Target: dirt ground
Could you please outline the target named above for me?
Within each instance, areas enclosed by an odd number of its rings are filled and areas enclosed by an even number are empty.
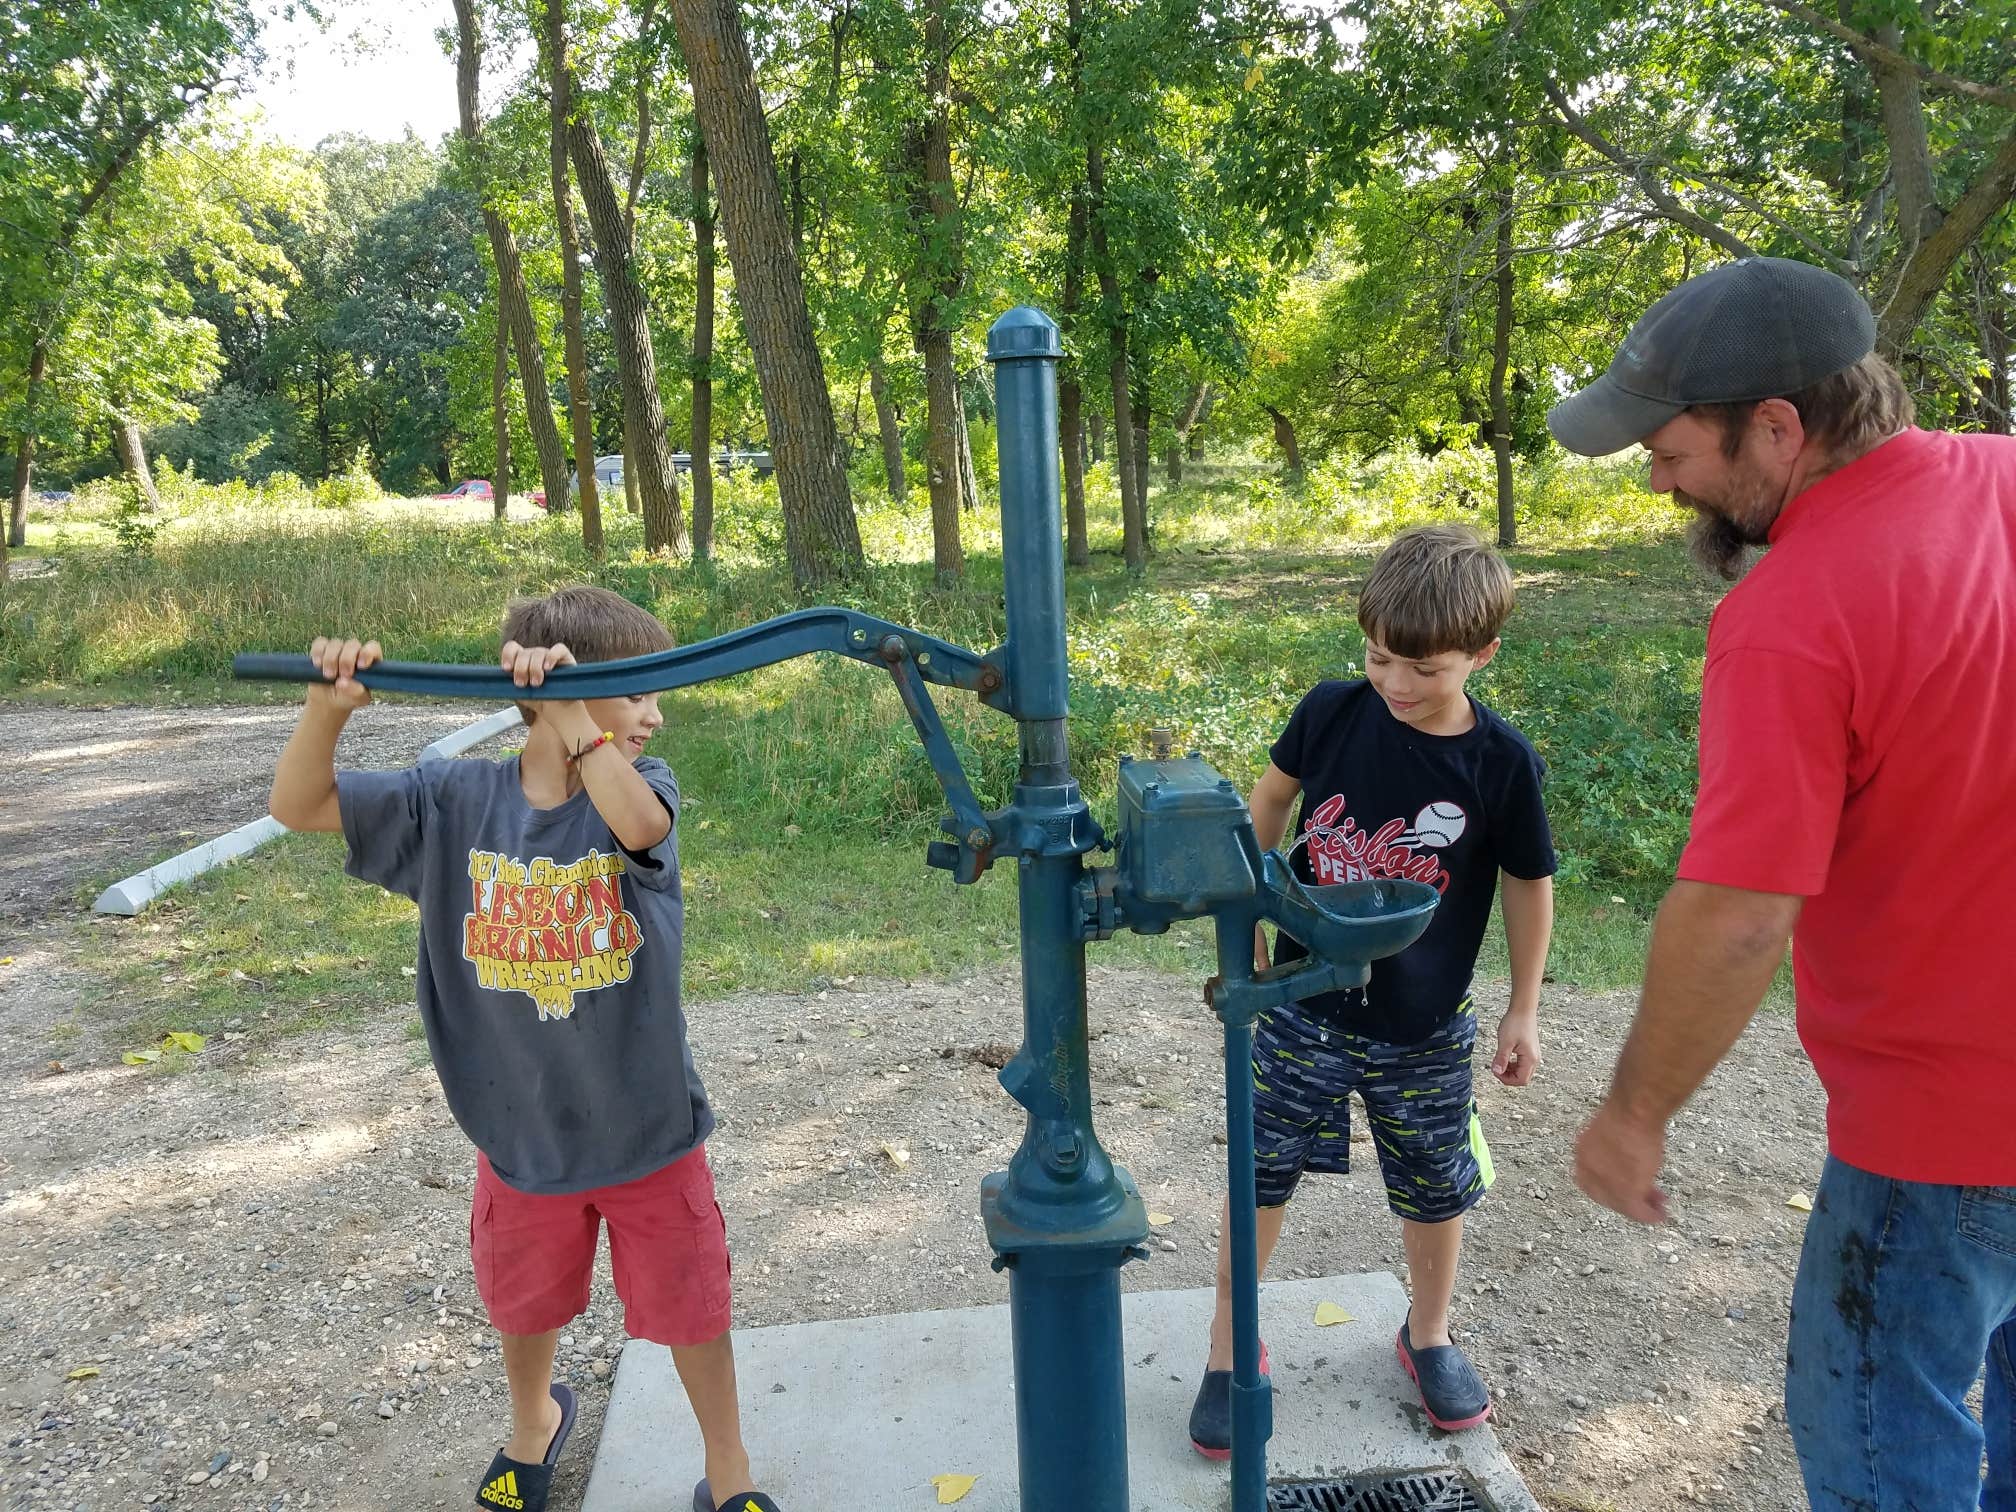
[[[0,1508],[395,1509],[466,1504],[501,1432],[504,1387],[466,1259],[472,1152],[447,1115],[403,1001],[344,1031],[220,1041],[179,1072],[121,1065],[118,1004],[102,1002],[89,964],[95,939],[133,921],[88,920],[74,900],[81,879],[254,818],[287,711],[0,708],[0,749],[35,752],[27,776],[0,793],[0,1075]],[[1784,1018],[1761,1018],[1676,1128],[1668,1176],[1678,1221],[1650,1232],[1593,1209],[1567,1178],[1570,1141],[1606,1076],[1631,1010],[1628,996],[1550,992],[1544,1002],[1545,1064],[1537,1084],[1516,1094],[1478,1077],[1499,1183],[1471,1222],[1456,1324],[1498,1399],[1498,1432],[1550,1512],[1661,1512],[1682,1504],[1772,1512],[1803,1506],[1777,1400],[1788,1298],[1803,1220],[1786,1198],[1813,1189],[1823,1152],[1820,1092]],[[823,981],[801,994],[746,994],[692,1005],[696,1050],[721,1120],[712,1149],[736,1260],[738,1327],[1004,1301],[976,1215],[978,1182],[1013,1153],[1022,1120],[984,1062],[987,1048],[1020,1041],[1018,982],[1007,969],[958,982]],[[1224,1157],[1216,1030],[1188,979],[1095,968],[1090,992],[1100,1133],[1156,1210],[1175,1215],[1150,1261],[1124,1273],[1135,1289],[1209,1285]],[[1365,1173],[1304,1187],[1273,1274],[1316,1275],[1405,1266],[1365,1145]],[[551,1505],[578,1506],[623,1335],[604,1260],[593,1308],[564,1337],[561,1364],[584,1409]],[[400,762],[471,711],[407,709],[348,760]],[[52,1025],[80,1024],[51,1074]],[[1300,1362],[1276,1363],[1285,1392]]]

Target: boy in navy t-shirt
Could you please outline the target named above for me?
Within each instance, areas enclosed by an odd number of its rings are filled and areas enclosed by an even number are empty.
[[[1404,532],[1379,558],[1359,600],[1367,677],[1319,683],[1298,705],[1250,799],[1253,824],[1262,847],[1280,844],[1297,798],[1301,805],[1291,860],[1297,875],[1316,884],[1403,877],[1435,885],[1443,895],[1426,933],[1402,954],[1373,963],[1369,986],[1292,1003],[1257,1021],[1254,1056],[1259,1268],[1264,1272],[1301,1174],[1349,1170],[1349,1093],[1362,1097],[1391,1206],[1401,1223],[1412,1280],[1411,1308],[1395,1347],[1435,1426],[1457,1431],[1490,1416],[1489,1393],[1448,1332],[1464,1213],[1482,1197],[1493,1175],[1472,1096],[1472,975],[1500,877],[1511,967],[1510,1005],[1499,1023],[1492,1072],[1507,1086],[1527,1085],[1539,1063],[1538,1000],[1551,929],[1554,852],[1541,794],[1544,763],[1516,729],[1465,692],[1466,678],[1494,656],[1514,599],[1508,565],[1466,528],[1436,526]],[[1213,1459],[1229,1455],[1231,1340],[1230,1258],[1222,1246],[1209,1358],[1190,1424],[1194,1447]],[[1307,954],[1294,939],[1279,936],[1275,959],[1286,962]],[[1267,965],[1264,939],[1256,939],[1257,964]]]

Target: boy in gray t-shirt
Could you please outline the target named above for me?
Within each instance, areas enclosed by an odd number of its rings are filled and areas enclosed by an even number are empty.
[[[730,1284],[725,1232],[703,1146],[714,1120],[690,1052],[679,994],[683,911],[675,826],[680,794],[669,767],[642,752],[663,721],[656,696],[520,704],[530,731],[521,756],[507,761],[434,761],[396,772],[336,772],[333,752],[348,718],[371,699],[354,675],[380,658],[379,643],[327,638],[310,648],[328,683],[311,686],[299,726],[279,760],[269,808],[289,828],[343,833],[350,873],[419,903],[418,1007],[449,1108],[479,1150],[470,1239],[477,1288],[501,1337],[514,1425],[475,1492],[481,1508],[541,1512],[576,1412],[572,1391],[551,1379],[558,1330],[586,1309],[601,1224],[609,1224],[612,1269],[630,1335],[669,1346],[704,1438],[706,1477],[694,1491],[695,1512],[777,1512],[753,1481],[740,1433],[730,1330]],[[673,638],[649,613],[606,589],[578,586],[513,605],[503,625],[502,663],[519,686],[539,686],[550,668],[669,650]]]

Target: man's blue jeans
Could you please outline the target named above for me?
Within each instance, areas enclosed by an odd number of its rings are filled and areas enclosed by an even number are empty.
[[[1809,1221],[1792,1303],[1786,1391],[1787,1418],[1814,1512],[2016,1512],[2016,1188],[1937,1185],[1879,1177],[1829,1157]],[[1983,1422],[1977,1423],[1965,1400],[1986,1365]]]

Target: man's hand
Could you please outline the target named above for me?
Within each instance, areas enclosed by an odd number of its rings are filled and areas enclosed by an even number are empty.
[[[1667,1196],[1658,1184],[1666,1140],[1666,1128],[1632,1118],[1607,1100],[1577,1138],[1574,1173],[1577,1186],[1596,1202],[1642,1224],[1664,1223],[1668,1216]]]
[[[378,641],[360,642],[353,638],[320,637],[312,643],[309,654],[325,679],[325,683],[309,685],[308,701],[347,715],[371,702],[371,691],[353,678],[356,672],[366,669],[381,659],[382,652]]]
[[[1497,1033],[1497,1051],[1491,1065],[1492,1074],[1504,1085],[1518,1087],[1528,1085],[1542,1062],[1536,1012],[1515,1010],[1506,1013],[1499,1022]]]

